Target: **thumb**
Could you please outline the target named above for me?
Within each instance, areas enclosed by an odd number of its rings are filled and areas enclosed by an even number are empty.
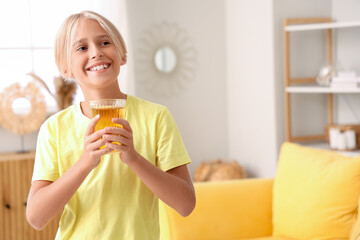
[[[85,135],[86,136],[87,136],[91,135],[94,131],[96,125],[100,118],[100,115],[99,114],[97,115],[91,119],[91,120],[86,130]]]

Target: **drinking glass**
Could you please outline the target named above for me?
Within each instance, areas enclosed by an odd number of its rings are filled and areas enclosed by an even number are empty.
[[[99,99],[95,100],[90,100],[90,106],[92,113],[92,117],[94,117],[99,114],[100,118],[95,127],[94,131],[97,131],[106,127],[124,127],[120,124],[117,124],[113,122],[112,121],[113,118],[124,118],[124,116],[126,101],[125,99]],[[110,153],[119,153],[117,152],[119,151],[115,150]],[[114,142],[112,142],[112,143],[120,145],[120,143]],[[106,147],[107,146],[104,146],[99,149],[102,149]]]

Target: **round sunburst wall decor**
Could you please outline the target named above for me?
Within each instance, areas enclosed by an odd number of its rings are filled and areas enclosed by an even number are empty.
[[[139,46],[136,52],[136,60],[135,69],[139,83],[154,95],[157,96],[170,97],[178,94],[188,87],[189,83],[195,79],[196,57],[196,52],[190,39],[184,29],[180,28],[177,24],[173,23],[162,22],[158,24],[154,24],[144,31],[143,37],[139,40]]]
[[[30,82],[24,87],[19,83],[15,83],[4,89],[2,93],[0,93],[0,125],[6,129],[14,133],[22,135],[38,130],[44,121],[46,117],[46,112],[47,112],[45,99],[39,88],[38,88],[34,82]],[[13,103],[20,99],[24,100],[29,103],[29,105],[26,112],[16,112],[13,107]]]

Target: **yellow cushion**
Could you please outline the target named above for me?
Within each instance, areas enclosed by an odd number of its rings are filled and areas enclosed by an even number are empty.
[[[300,239],[348,239],[357,214],[358,200],[360,192],[360,157],[347,157],[331,151],[310,148],[290,143],[284,143],[281,149],[278,166],[278,168],[274,182],[273,199],[273,236],[279,236]]]

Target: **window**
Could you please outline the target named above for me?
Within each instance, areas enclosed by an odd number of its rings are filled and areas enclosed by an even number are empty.
[[[91,8],[95,1],[81,0],[63,0],[59,1],[37,0],[13,0],[4,2],[0,9],[0,27],[1,31],[0,46],[0,92],[6,87],[16,82],[26,84],[31,78],[26,74],[33,72],[46,82],[52,92],[55,92],[53,82],[54,76],[59,76],[59,72],[55,64],[53,49],[54,41],[57,30],[66,17],[74,13]],[[43,92],[48,106],[48,110],[52,112],[56,110],[56,101],[43,88]],[[81,91],[78,90],[75,101],[82,99]]]

